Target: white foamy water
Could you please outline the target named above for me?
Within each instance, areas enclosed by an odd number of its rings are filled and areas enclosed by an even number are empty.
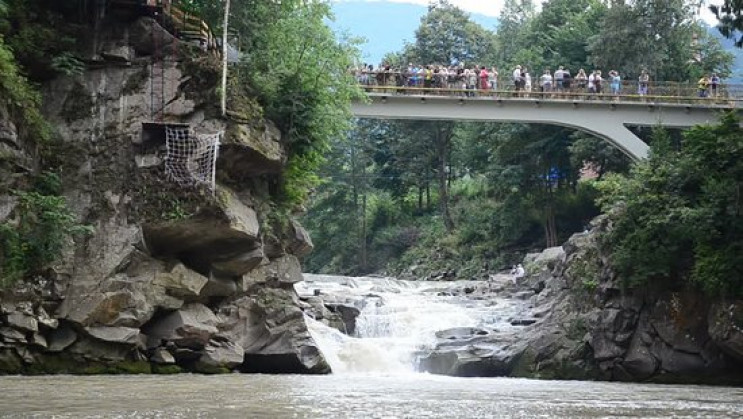
[[[525,308],[525,302],[491,296],[477,300],[465,297],[450,295],[449,289],[466,286],[471,288],[492,286],[484,282],[424,282],[403,281],[389,278],[351,277],[305,274],[305,281],[295,285],[300,296],[309,297],[318,293],[325,302],[337,302],[355,306],[362,311],[356,320],[356,330],[353,336],[348,336],[313,319],[308,319],[310,332],[329,363],[334,373],[370,373],[403,374],[416,372],[417,354],[431,349],[436,341],[436,332],[457,327],[475,327],[498,331],[511,329],[510,319]]]

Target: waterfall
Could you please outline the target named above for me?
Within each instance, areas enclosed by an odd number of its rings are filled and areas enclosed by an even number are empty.
[[[439,340],[435,333],[454,328],[486,328],[490,330],[503,330],[511,327],[510,320],[523,305],[516,301],[483,296],[475,290],[491,287],[493,283],[479,282],[445,282],[403,281],[390,278],[350,277],[305,274],[305,281],[294,286],[301,298],[321,298],[323,302],[354,306],[360,310],[354,335],[349,336],[317,320],[307,317],[310,332],[335,373],[366,373],[403,374],[416,372],[418,356],[433,349]]]

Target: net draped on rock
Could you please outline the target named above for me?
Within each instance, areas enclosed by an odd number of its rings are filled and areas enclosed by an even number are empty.
[[[213,191],[215,186],[215,173],[218,150],[222,133],[208,134],[195,133],[187,127],[166,127],[166,149],[165,168],[168,178],[183,187],[204,185]]]

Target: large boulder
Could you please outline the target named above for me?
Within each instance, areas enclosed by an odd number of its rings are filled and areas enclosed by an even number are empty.
[[[325,373],[331,372],[329,367],[309,333],[303,314],[294,297],[293,291],[275,288],[259,287],[252,297],[244,296],[220,308],[220,335],[244,348],[245,358],[241,368],[244,372]]]
[[[300,223],[293,219],[290,224],[289,235],[290,233],[288,249],[291,253],[298,256],[304,256],[308,254],[313,250],[314,246],[309,234]]]
[[[239,276],[248,272],[264,260],[261,251],[260,224],[255,210],[244,203],[242,197],[228,188],[220,187],[217,192],[216,206],[187,219],[146,225],[144,231],[147,247],[156,257],[177,257],[201,273],[207,274],[213,270],[223,276]]]
[[[156,273],[152,284],[158,286],[165,288],[169,294],[179,298],[198,297],[202,289],[208,282],[207,278],[185,267],[181,262],[170,269],[165,271]]]
[[[198,303],[192,303],[184,306],[180,309],[152,322],[144,331],[148,336],[148,346],[155,347],[164,342],[171,342],[182,347],[200,349],[204,348],[212,336],[217,333],[217,325],[219,320],[211,310],[202,304]]]
[[[176,309],[182,305],[182,301],[166,294],[166,288],[154,285],[151,276],[139,276],[131,277],[122,273],[94,284],[78,281],[73,286],[73,290],[57,311],[57,317],[85,326],[140,327],[149,321],[158,308],[169,310]],[[156,274],[150,271],[150,275]]]
[[[249,124],[231,123],[227,130],[221,148],[217,165],[219,171],[234,179],[266,174],[275,174],[281,172],[286,162],[287,156],[281,141],[281,134],[274,124],[266,121],[263,125],[257,126]]]
[[[223,339],[212,339],[204,349],[203,354],[196,364],[196,370],[204,373],[220,372],[234,368],[242,364],[244,359],[244,350],[239,344]]]
[[[743,303],[737,301],[735,302],[719,302],[711,306],[708,317],[708,331],[711,338],[720,349],[728,355],[740,362],[743,362]]]
[[[89,327],[85,329],[89,335],[97,339],[107,342],[118,343],[132,345],[136,345],[140,342],[139,335],[140,337],[140,332],[138,328],[119,327],[110,327],[103,326],[99,327]]]

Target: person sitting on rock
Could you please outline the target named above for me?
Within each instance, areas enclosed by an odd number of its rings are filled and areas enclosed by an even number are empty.
[[[515,269],[515,271],[514,275],[516,279],[519,279],[524,277],[525,275],[525,270],[522,264],[518,264]]]

